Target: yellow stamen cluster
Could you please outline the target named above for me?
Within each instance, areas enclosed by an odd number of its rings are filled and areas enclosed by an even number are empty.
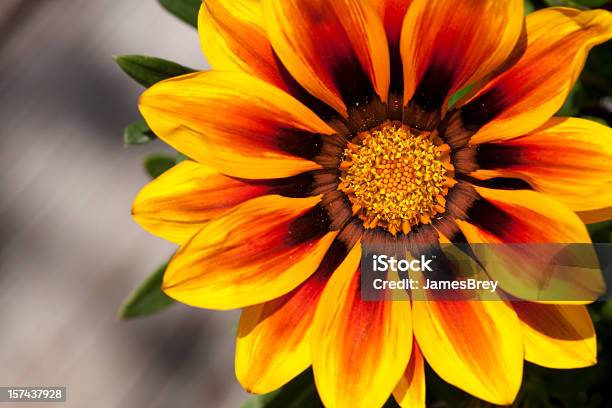
[[[437,214],[445,211],[445,196],[452,182],[453,168],[448,159],[449,147],[432,134],[413,134],[405,125],[388,122],[367,132],[362,132],[350,143],[344,153],[343,160],[340,166],[342,173],[339,189],[347,194],[353,206],[353,213],[358,214],[364,221],[365,228],[386,227],[394,236],[399,230],[408,233],[412,226],[422,223],[429,223]]]

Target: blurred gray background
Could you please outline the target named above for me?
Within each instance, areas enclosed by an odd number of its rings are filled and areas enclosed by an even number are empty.
[[[207,68],[195,30],[164,11],[155,0],[0,0],[0,385],[67,385],[69,407],[237,407],[247,397],[234,378],[233,367],[235,312],[213,312],[176,305],[156,316],[130,321],[119,321],[117,311],[122,301],[136,285],[167,259],[175,247],[142,231],[129,217],[130,204],[140,188],[148,181],[141,164],[147,153],[165,151],[161,142],[124,149],[121,129],[138,118],[136,100],[142,89],[119,70],[110,56],[130,53],[159,56],[197,69]]]

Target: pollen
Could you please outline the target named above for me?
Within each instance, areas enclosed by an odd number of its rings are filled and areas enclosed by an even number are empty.
[[[343,159],[340,165],[341,181],[338,188],[346,193],[352,204],[353,213],[362,219],[366,228],[382,227],[387,229],[394,235],[401,231],[407,234],[413,226],[430,223],[437,216],[445,211],[445,196],[449,187],[454,184],[454,170],[449,157],[450,147],[433,133],[421,132],[412,132],[407,126],[393,122],[385,122],[380,126],[368,131],[359,133],[348,145],[343,154]]]

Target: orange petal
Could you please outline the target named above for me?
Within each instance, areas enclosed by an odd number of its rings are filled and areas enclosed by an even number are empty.
[[[236,377],[247,392],[262,394],[276,390],[310,366],[310,339],[311,325],[317,303],[325,283],[311,277],[287,295],[261,304],[246,307],[241,314],[238,331],[235,362]]]
[[[401,46],[405,86],[404,91],[404,104],[411,104],[406,113],[407,123],[422,128],[433,128],[436,122],[418,117],[442,111],[443,115],[449,96],[469,84],[489,74],[505,62],[515,46],[523,28],[523,0],[446,0],[433,2],[428,0],[412,0],[403,24]]]
[[[526,19],[527,41],[527,48],[516,64],[489,83],[472,98],[459,112],[465,129],[480,129],[471,139],[472,144],[511,138],[529,133],[543,124],[561,107],[582,69],[588,52],[592,47],[605,41],[612,37],[612,14],[604,10],[581,11],[567,8],[547,8],[530,14]]]
[[[473,249],[492,278],[499,281],[499,285],[507,292],[521,299],[531,300],[578,301],[589,302],[598,297],[605,286],[594,249],[582,246],[578,252],[581,259],[560,268],[551,267],[556,255],[561,248],[559,245],[541,245],[547,243],[591,243],[585,226],[576,214],[559,202],[540,193],[528,190],[497,190],[475,187],[481,198],[470,210],[470,218],[466,220],[456,220],[457,224],[470,244],[488,243],[493,244],[510,243],[531,245],[472,245]],[[573,253],[568,250],[563,253],[569,255]]]
[[[329,227],[326,215],[317,205],[321,197],[299,198],[287,198],[271,194],[248,201],[209,223],[174,255],[164,276],[163,288],[166,294],[183,303],[198,307],[218,309],[231,309],[256,304],[276,298],[289,292],[309,277],[317,268],[337,232],[327,232]]]
[[[240,383],[247,391],[257,393],[267,393],[280,387],[311,365],[311,327],[318,301],[327,281],[334,271],[345,266],[343,262],[354,244],[343,238],[341,233],[332,244],[317,270],[305,282],[289,293],[279,298],[260,304],[247,307],[243,310],[239,324],[236,351],[236,375]]]
[[[502,301],[414,301],[413,309],[414,333],[426,361],[441,378],[453,385],[477,397],[495,404],[508,405],[512,403],[519,389],[522,377],[523,357],[523,348],[518,318],[512,309]],[[504,373],[499,376],[493,373]]]
[[[589,243],[590,239],[585,226],[573,212],[559,202],[540,193],[529,190],[501,190],[478,187],[473,187],[482,198],[470,212],[470,219],[466,221],[479,228],[482,234],[493,238],[493,242],[516,243]]]
[[[263,0],[262,5],[271,43],[282,62],[295,79],[309,92],[335,109],[344,116],[348,115],[347,109],[356,104],[364,104],[376,94],[386,103],[389,85],[389,60],[384,29],[380,20],[369,0]]]
[[[369,407],[382,406],[389,397],[395,385],[400,379],[409,361],[412,342],[410,303],[398,301],[362,301],[359,289],[360,274],[359,269],[361,251],[359,243],[350,253],[344,265],[332,276],[323,293],[316,311],[312,335],[312,361],[315,380],[320,397],[326,406],[341,407]]]
[[[424,362],[422,354],[416,340],[414,340],[410,360],[408,365],[405,371],[393,392],[393,394],[398,404],[403,408],[425,408],[425,388],[426,384],[425,381]]]
[[[553,197],[575,211],[590,211],[608,207],[612,201],[612,128],[588,120],[575,118],[552,118],[545,125],[529,135],[506,141],[479,145],[477,162],[481,169],[472,175],[478,178],[503,177],[521,178],[529,183],[535,190]]]
[[[218,71],[242,71],[270,83],[292,95],[322,117],[333,117],[337,115],[332,109],[307,92],[291,75],[282,64],[274,52],[266,29],[260,1],[256,0],[235,0],[231,1],[207,0],[202,2],[200,10],[198,28],[200,36],[202,49],[212,67]]]
[[[581,219],[584,222],[588,224],[600,222],[610,220],[612,219],[612,206],[606,207],[601,209],[581,212],[577,212],[577,214]]]
[[[188,160],[180,163],[143,187],[135,199],[132,209],[134,220],[146,230],[167,240],[183,245],[209,221],[237,205],[252,198],[265,194],[271,189],[263,184],[248,184],[233,178],[221,175],[215,170],[207,166]]]
[[[403,23],[406,12],[412,0],[371,0],[383,22],[389,48],[390,66],[390,86],[389,105],[390,119],[395,120],[402,120],[402,101],[404,84],[403,75],[402,63],[400,51],[400,37]]]
[[[198,26],[202,49],[209,63],[213,69],[221,71],[241,71],[264,80],[282,89],[287,90],[287,86],[281,75],[280,66],[275,58],[273,50],[268,38],[259,1],[255,0],[235,0],[229,1],[207,0],[202,2],[199,15]]]
[[[595,331],[590,317],[585,307],[581,305],[547,305],[524,302],[514,302],[513,306],[521,322],[525,349],[525,360],[546,367],[563,369],[585,367],[595,365],[597,358],[597,348]]]
[[[275,178],[289,176],[321,167],[311,160],[320,153],[324,139],[335,132],[311,111],[291,96],[259,79],[240,72],[221,72],[211,71],[186,75],[160,82],[144,92],[140,99],[140,110],[150,127],[160,138],[196,161],[209,164],[224,174],[245,178]]]

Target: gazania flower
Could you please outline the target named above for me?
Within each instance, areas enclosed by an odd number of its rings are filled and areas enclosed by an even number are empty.
[[[424,406],[424,359],[442,379],[480,398],[498,404],[511,404],[521,384],[523,359],[546,367],[566,368],[593,365],[596,357],[595,333],[584,305],[462,301],[363,301],[358,290],[361,247],[382,242],[409,250],[415,257],[446,242],[490,243],[505,242],[590,243],[584,222],[608,217],[612,200],[612,130],[584,119],[554,117],[577,78],[590,48],[612,37],[612,17],[609,12],[551,8],[523,17],[523,0],[308,0],[204,1],[198,21],[203,50],[213,70],[177,77],[157,84],[141,95],[140,110],[158,137],[190,157],[145,187],[134,202],[133,216],[146,230],[181,245],[164,275],[164,292],[185,304],[212,309],[243,308],[237,336],[236,375],[246,389],[257,394],[272,391],[312,365],[318,391],[327,407],[380,407],[392,393],[402,406]],[[449,97],[469,85],[472,91],[448,109]]]

